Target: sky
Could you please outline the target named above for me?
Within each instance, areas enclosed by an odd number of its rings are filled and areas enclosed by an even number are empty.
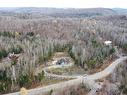
[[[97,7],[112,8],[127,8],[127,0],[0,0],[0,7],[48,7],[63,8],[93,8]]]

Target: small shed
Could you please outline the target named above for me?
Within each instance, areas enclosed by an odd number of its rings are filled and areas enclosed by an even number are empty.
[[[112,41],[105,41],[104,44],[108,46],[112,45]]]

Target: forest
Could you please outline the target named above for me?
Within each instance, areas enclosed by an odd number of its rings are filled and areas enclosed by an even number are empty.
[[[56,15],[52,14],[41,14],[39,13],[35,14],[34,12],[28,13],[23,12],[15,13],[11,12],[5,13],[0,13],[0,20],[0,94],[8,93],[13,92],[19,91],[22,86],[28,89],[33,88],[38,86],[37,84],[42,84],[46,80],[49,84],[49,81],[66,81],[65,79],[61,80],[49,79],[44,76],[44,70],[40,73],[36,74],[35,73],[37,67],[42,66],[44,67],[49,66],[48,61],[53,58],[54,53],[59,52],[66,52],[71,57],[74,62],[74,65],[83,69],[85,72],[94,70],[95,68],[99,68],[105,64],[104,60],[114,60],[117,58],[115,46],[117,46],[119,51],[126,56],[127,50],[127,16],[124,14],[121,15],[110,12],[111,10],[107,9],[94,9],[96,10],[93,14],[93,9],[89,10],[79,10],[84,14],[77,13],[71,12],[75,14],[69,14],[69,15],[65,13],[66,16],[62,15],[58,11],[58,16],[56,11]],[[120,82],[124,82],[121,80],[124,80],[125,82],[120,85],[119,93],[124,93],[123,95],[127,94],[126,90],[127,90],[126,74],[124,74],[126,69],[121,67],[122,71],[116,70],[116,74],[118,71],[118,74],[123,72],[123,76],[117,78],[121,78]],[[105,45],[104,41],[112,41],[112,45]],[[78,94],[62,94],[65,95],[81,95],[76,92],[74,92]],[[110,94],[113,95],[121,95],[117,93],[118,94]],[[104,14],[109,13],[109,16]],[[104,10],[105,13],[100,12]],[[84,16],[85,13],[88,16]],[[101,93],[97,95],[102,95]],[[51,93],[48,95],[52,95]],[[83,95],[85,94],[80,94]],[[103,94],[106,95],[108,94]],[[98,11],[99,10],[99,14]]]

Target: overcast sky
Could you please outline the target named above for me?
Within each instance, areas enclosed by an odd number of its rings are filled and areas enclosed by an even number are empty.
[[[93,8],[98,7],[113,8],[127,8],[127,0],[0,0],[0,7],[49,7],[64,8]]]

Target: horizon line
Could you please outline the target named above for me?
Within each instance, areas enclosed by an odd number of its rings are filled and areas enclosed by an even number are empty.
[[[100,8],[109,9],[127,9],[127,8],[117,7],[111,7],[113,8],[109,7],[88,7],[84,8],[80,7],[82,8],[74,7],[45,7],[31,6],[21,6],[17,7],[17,6],[3,7],[0,6],[0,8],[48,8],[61,9],[94,9],[98,8],[102,9]]]

